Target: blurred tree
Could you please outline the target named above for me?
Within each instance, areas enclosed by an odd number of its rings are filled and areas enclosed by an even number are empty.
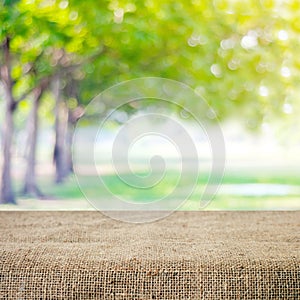
[[[13,114],[16,108],[17,102],[13,96],[12,92],[13,84],[10,73],[11,66],[10,65],[11,58],[10,55],[10,40],[8,36],[3,43],[2,48],[3,54],[5,61],[1,66],[1,79],[3,87],[4,87],[6,103],[5,104],[5,117],[2,140],[3,156],[2,164],[1,183],[1,194],[0,199],[1,203],[15,203],[11,180],[11,154],[12,140],[14,128],[13,119]]]
[[[59,27],[61,23],[56,23],[51,20],[56,13],[53,8],[52,14],[46,6],[42,7],[42,1],[39,3],[28,3],[25,1],[4,1],[1,5],[3,8],[0,13],[2,24],[0,35],[0,40],[2,41],[1,70],[1,80],[5,93],[6,109],[3,132],[3,161],[1,187],[1,201],[5,203],[15,203],[14,194],[12,189],[11,176],[11,150],[14,131],[14,127],[13,116],[19,103],[32,95],[33,102],[28,129],[28,141],[27,170],[25,174],[24,186],[23,191],[27,193],[30,191],[36,194],[40,194],[35,182],[35,154],[37,131],[37,114],[41,96],[46,86],[45,83],[50,81],[51,77],[60,70],[57,66],[58,61],[63,65],[67,61],[60,61],[61,57],[57,56],[57,51],[68,39],[67,32],[61,32]],[[60,14],[59,17],[62,23],[66,24],[68,20]]]
[[[45,78],[38,87],[34,88],[32,95],[33,99],[32,100],[32,108],[28,120],[28,141],[27,139],[28,144],[26,156],[26,169],[24,179],[24,185],[22,193],[25,195],[35,196],[41,198],[43,195],[37,185],[36,180],[36,172],[35,168],[36,164],[36,157],[37,139],[39,126],[38,117],[38,111],[40,103],[43,94],[49,83],[49,79]]]
[[[1,51],[1,81],[5,91],[6,111],[3,132],[3,151],[4,155],[2,171],[1,190],[1,201],[15,203],[11,180],[11,150],[14,128],[13,115],[19,102],[24,101],[31,93],[33,100],[32,111],[30,117],[28,129],[28,138],[27,169],[25,176],[23,192],[39,195],[40,193],[37,187],[34,168],[37,131],[37,118],[38,108],[45,85],[45,78],[47,82],[59,75],[67,74],[76,70],[80,65],[79,59],[75,59],[75,50],[80,52],[84,44],[84,35],[77,35],[80,25],[77,21],[77,12],[68,10],[64,3],[53,4],[48,2],[42,1],[29,2],[25,1],[2,1],[1,5],[3,8],[0,13],[2,24],[0,35],[0,41],[3,41]],[[87,51],[92,52],[91,47],[86,47]],[[60,9],[61,13],[57,13]]]
[[[55,141],[53,157],[56,171],[55,182],[61,184],[68,175],[73,172],[72,153],[71,151],[73,131],[78,120],[81,116],[83,112],[83,108],[78,104],[77,86],[75,81],[70,74],[64,76],[66,80],[66,83],[64,89],[60,88],[61,84],[61,80],[60,76],[56,76],[53,80],[52,88],[55,99]]]
[[[17,77],[21,67],[20,53],[14,53],[13,46],[15,36],[16,37],[20,37],[27,32],[22,25],[24,20],[16,6],[17,1],[2,1],[0,13],[1,25],[0,37],[1,47],[1,67],[0,71],[1,77],[1,82],[4,90],[5,112],[5,120],[3,121],[2,142],[3,159],[2,164],[0,202],[3,203],[15,203],[15,198],[12,186],[11,175],[11,154],[14,130],[14,125],[13,116],[20,101],[21,101],[32,91],[30,90],[24,91],[23,87],[18,86]],[[28,73],[31,68],[29,66],[25,73]]]

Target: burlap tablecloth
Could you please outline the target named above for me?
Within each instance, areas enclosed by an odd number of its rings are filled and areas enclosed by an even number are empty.
[[[300,212],[177,212],[160,221],[146,224],[131,224],[115,221],[104,216],[98,212],[0,212],[0,241],[1,245],[0,264],[0,299],[7,299],[300,299]]]

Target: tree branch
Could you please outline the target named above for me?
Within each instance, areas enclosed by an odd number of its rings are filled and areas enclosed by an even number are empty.
[[[27,97],[32,93],[35,93],[40,90],[41,91],[45,90],[49,85],[52,76],[47,76],[43,78],[42,78],[38,84],[34,87],[30,89],[23,93],[22,97],[21,95],[16,101],[15,99],[16,104],[23,100]]]
[[[98,56],[103,54],[107,51],[107,47],[103,46],[103,48],[99,49],[100,50],[90,56],[87,57],[80,62],[81,63],[74,64],[67,66],[62,66],[61,70],[60,71],[62,70],[67,72],[71,72],[75,70],[76,68],[80,67],[84,64],[88,62],[90,62],[97,58]]]

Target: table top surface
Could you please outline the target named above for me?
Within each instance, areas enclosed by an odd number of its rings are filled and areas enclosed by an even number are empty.
[[[202,260],[218,261],[223,259],[232,260],[278,261],[283,262],[293,260],[300,261],[300,211],[270,212],[211,212],[207,211],[191,212],[175,212],[163,219],[152,223],[134,224],[114,220],[99,212],[83,211],[71,211],[43,212],[39,211],[23,212],[2,212],[0,214],[0,242],[2,251],[6,251],[12,254],[26,251],[34,254],[34,249],[48,249],[48,252],[55,251],[55,256],[65,260],[65,251],[69,251],[68,258],[81,256],[89,260],[108,260],[113,261],[139,259],[151,261],[156,259],[172,261],[179,260],[191,261]]]

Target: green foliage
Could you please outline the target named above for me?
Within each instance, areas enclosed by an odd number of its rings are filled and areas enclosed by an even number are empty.
[[[80,102],[86,104],[97,94],[104,89],[116,83],[141,76],[161,76],[181,81],[190,85],[209,102],[216,112],[218,118],[222,119],[232,116],[239,118],[249,129],[255,129],[262,123],[271,122],[279,116],[292,123],[300,112],[299,104],[300,58],[297,52],[300,48],[300,5],[298,0],[282,1],[263,0],[258,1],[214,0],[198,0],[177,2],[150,0],[145,1],[129,0],[94,1],[64,0],[60,1],[48,0],[26,0],[14,1],[2,0],[0,15],[0,42],[9,35],[13,56],[12,76],[17,83],[15,87],[15,94],[19,95],[42,78],[60,71],[69,72],[78,85]]]

